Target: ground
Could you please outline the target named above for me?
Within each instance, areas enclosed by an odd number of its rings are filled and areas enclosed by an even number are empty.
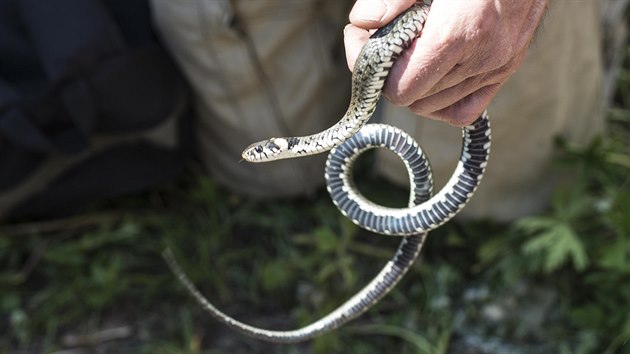
[[[620,74],[619,89],[609,114],[611,130],[587,147],[574,147],[558,141],[558,165],[575,175],[572,182],[558,189],[548,212],[503,225],[487,222],[451,223],[430,234],[421,258],[396,289],[371,311],[340,330],[299,345],[272,345],[245,338],[216,323],[196,304],[170,272],[160,253],[168,246],[173,249],[179,262],[203,293],[231,315],[250,323],[273,328],[290,328],[310,322],[344,301],[366,283],[393,254],[398,241],[374,236],[355,227],[338,213],[324,191],[305,200],[255,202],[230,193],[192,169],[169,185],[145,194],[101,204],[79,215],[51,221],[16,220],[0,226],[0,353],[306,353],[521,353],[630,353],[630,170],[630,73],[626,68]],[[358,183],[375,201],[406,204],[406,192],[372,176]]]

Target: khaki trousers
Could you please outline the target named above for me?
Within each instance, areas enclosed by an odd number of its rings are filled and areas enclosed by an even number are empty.
[[[291,196],[310,193],[323,185],[324,155],[260,164],[240,163],[240,152],[250,143],[274,136],[293,136],[309,134],[325,129],[341,117],[348,105],[350,77],[343,52],[342,33],[352,2],[335,0],[214,0],[200,1],[178,0],[152,0],[154,20],[164,40],[189,80],[194,92],[200,155],[209,172],[220,182],[239,192],[261,197]],[[573,143],[584,144],[603,131],[602,94],[603,63],[601,51],[600,1],[590,0],[553,0],[537,40],[529,50],[525,63],[504,87],[489,108],[492,124],[492,152],[486,175],[477,193],[462,214],[466,217],[483,217],[506,220],[538,212],[547,205],[559,176],[553,166],[554,138],[560,136]],[[398,126],[416,137],[430,157],[438,189],[449,177],[459,157],[461,138],[460,129],[409,114],[408,110],[384,103],[375,119]],[[392,154],[378,153],[376,171],[397,183],[407,183],[408,178],[402,165]]]

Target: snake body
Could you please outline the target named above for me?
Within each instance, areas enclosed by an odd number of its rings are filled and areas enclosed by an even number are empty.
[[[340,145],[359,131],[371,117],[380,98],[383,86],[391,68],[403,50],[410,46],[413,41],[419,34],[424,25],[430,7],[420,2],[415,4],[391,22],[374,33],[359,53],[352,76],[352,88],[350,104],[344,116],[333,126],[319,133],[307,136],[299,137],[272,138],[251,144],[242,153],[243,159],[250,162],[264,162],[281,159],[300,157],[322,153]]]
[[[354,144],[350,141],[333,150],[329,156],[326,169],[327,188],[335,204],[345,216],[364,229],[384,235],[405,236],[428,232],[447,222],[464,207],[475,191],[484,173],[490,150],[490,127],[487,113],[483,112],[472,124],[463,128],[463,144],[460,159],[452,176],[445,186],[434,196],[425,203],[415,204],[407,208],[388,208],[370,202],[352,185],[350,161],[356,157]],[[370,130],[371,134],[383,135],[397,137],[392,143],[407,145],[405,140],[411,137],[401,135],[389,125],[377,131]],[[410,161],[407,157],[400,157],[407,166],[412,186],[416,178],[425,178],[421,175],[414,175],[409,167]]]
[[[204,309],[215,318],[229,327],[248,336],[267,341],[283,343],[291,343],[307,340],[337,328],[362,314],[384,297],[401,279],[418,257],[427,234],[425,233],[403,238],[392,259],[386,263],[382,270],[363,288],[356,294],[335,310],[311,324],[295,330],[268,330],[249,325],[239,321],[223,313],[205,298],[198,290],[177,264],[170,252],[165,253],[165,257],[169,265],[180,281],[189,291]],[[347,142],[357,147],[355,158],[368,149],[380,147],[388,148],[402,158],[409,162],[408,166],[415,176],[424,176],[416,178],[411,187],[409,206],[418,204],[428,200],[432,192],[432,181],[430,167],[422,151],[415,141],[404,132],[394,127],[378,124],[368,124]],[[377,132],[386,129],[396,134],[381,135]],[[404,144],[399,143],[399,136],[404,137]],[[346,171],[340,171],[341,175],[345,175]],[[351,179],[343,177],[346,181]]]
[[[490,147],[490,127],[486,111],[472,124],[463,129],[463,145],[460,160],[453,175],[445,187],[432,198],[432,176],[428,161],[417,143],[406,133],[394,127],[381,124],[365,124],[374,111],[390,69],[398,56],[419,34],[427,17],[429,6],[419,1],[386,26],[376,31],[360,52],[353,74],[351,102],[346,113],[339,122],[321,133],[303,137],[275,138],[252,144],[243,153],[243,159],[253,162],[260,162],[311,155],[331,150],[326,165],[326,177],[327,187],[335,205],[352,221],[367,230],[386,235],[404,236],[393,257],[370,283],[342,305],[316,322],[296,330],[268,330],[245,324],[221,312],[200,293],[178,265],[170,252],[165,253],[166,260],[178,278],[205,310],[222,323],[243,334],[267,341],[288,343],[305,340],[335,329],[366,311],[388,293],[398,282],[417,258],[427,234],[453,217],[467,202],[477,187],[485,169]],[[370,202],[357,191],[352,180],[353,161],[368,148],[388,147],[402,159],[409,173],[411,190],[408,207],[399,209],[387,208]]]

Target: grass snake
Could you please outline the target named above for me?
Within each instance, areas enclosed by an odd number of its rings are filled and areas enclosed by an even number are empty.
[[[366,124],[374,112],[386,79],[396,59],[421,33],[430,6],[418,1],[410,8],[373,34],[360,52],[353,72],[351,101],[345,115],[333,126],[319,133],[302,137],[274,138],[252,144],[243,153],[243,158],[252,163],[305,156],[330,151],[325,172],[327,188],[335,204],[341,212],[359,226],[375,233],[394,236],[404,236],[392,259],[387,263],[377,276],[355,295],[329,314],[307,326],[294,330],[267,330],[243,323],[220,311],[201,294],[177,264],[172,254],[167,250],[164,255],[174,273],[206,311],[222,323],[246,335],[267,341],[288,343],[306,340],[337,328],[368,310],[394,287],[418,257],[427,233],[449,220],[465,205],[476,189],[483,175],[490,149],[490,127],[486,111],[472,124],[463,128],[463,144],[459,162],[450,180],[441,191],[432,197],[433,184],[431,170],[427,159],[418,144],[409,135],[397,128],[382,124]],[[390,149],[403,160],[410,177],[410,200],[407,208],[388,208],[372,203],[355,188],[352,177],[353,161],[366,150],[379,147]]]

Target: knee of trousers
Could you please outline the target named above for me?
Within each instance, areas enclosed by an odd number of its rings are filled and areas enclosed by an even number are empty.
[[[240,161],[242,149],[254,142],[272,137],[308,135],[329,127],[342,116],[348,103],[350,90],[350,75],[345,64],[342,47],[342,31],[351,1],[328,1],[310,0],[298,1],[262,0],[164,1],[156,0],[152,2],[155,23],[161,36],[190,83],[195,102],[198,151],[202,163],[217,180],[237,191],[258,196],[296,195],[309,192],[323,183],[323,157],[304,158],[255,165]]]

